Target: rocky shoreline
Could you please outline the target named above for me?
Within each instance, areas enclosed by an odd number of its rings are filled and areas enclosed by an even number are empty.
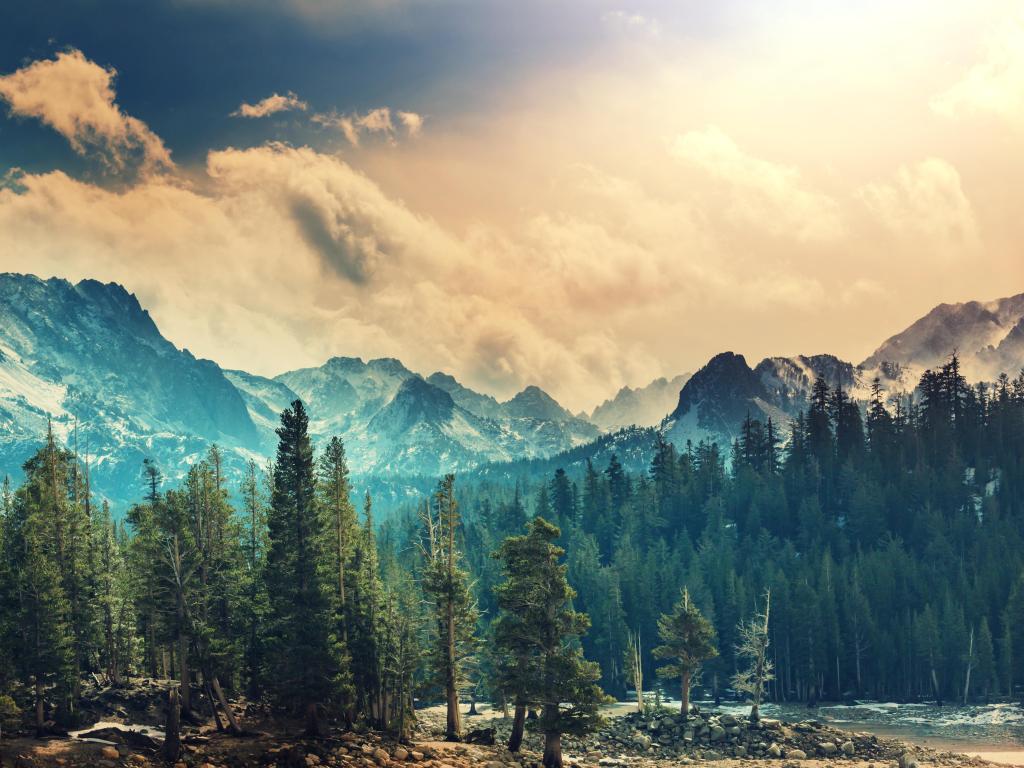
[[[698,713],[685,720],[679,714],[664,710],[644,715],[633,713],[608,718],[597,732],[582,738],[566,737],[563,741],[566,763],[581,768],[664,768],[712,762],[721,768],[901,768],[988,766],[985,760],[956,753],[909,747],[906,743],[861,732],[847,732],[812,720],[790,723],[765,718],[755,725],[728,713]],[[436,711],[421,712],[413,744],[400,744],[374,733],[344,732],[332,738],[317,740],[292,739],[264,732],[233,738],[206,725],[183,732],[181,757],[173,768],[241,768],[248,766],[291,768],[327,766],[350,768],[540,768],[541,736],[528,730],[522,752],[513,756],[503,747],[512,723],[506,719],[468,720],[478,739],[495,743],[446,743],[440,740],[444,725]],[[41,741],[22,739],[4,743],[0,749],[1,768],[149,766],[166,765],[159,757],[159,742],[148,737],[107,728],[102,732],[83,733],[97,742],[64,737]]]

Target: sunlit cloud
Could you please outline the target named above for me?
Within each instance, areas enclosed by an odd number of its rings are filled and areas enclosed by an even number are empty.
[[[6,76],[0,76],[0,97],[7,102],[13,115],[38,119],[65,137],[75,151],[82,155],[94,149],[111,169],[121,172],[130,164],[138,163],[144,172],[173,168],[173,163],[163,142],[144,122],[123,112],[115,103],[114,79],[117,73],[113,68],[105,68],[87,59],[81,51],[73,49],[56,54],[54,59],[36,61]]]
[[[858,191],[858,195],[884,225],[897,235],[918,243],[927,243],[930,252],[952,258],[965,258],[976,254],[981,242],[974,210],[962,188],[960,176],[955,167],[941,158],[929,158],[915,165],[901,167],[892,182],[880,182],[867,185]]]
[[[312,121],[326,128],[332,128],[339,131],[352,146],[359,146],[362,137],[375,136],[392,143],[397,140],[398,134],[395,117],[407,137],[416,137],[422,129],[424,121],[423,115],[407,111],[393,111],[387,107],[378,107],[363,113],[339,114],[335,112],[313,114]]]
[[[937,113],[950,117],[960,117],[973,114],[989,114],[1018,123],[1024,122],[1024,15],[1018,14],[1004,21],[987,42],[981,60],[973,66],[963,79],[932,99],[931,106]]]
[[[672,155],[679,160],[699,167],[715,180],[727,186],[729,203],[733,215],[759,226],[777,235],[793,234],[800,239],[832,239],[842,235],[843,227],[836,202],[827,196],[810,188],[802,178],[798,169],[754,157],[740,149],[732,139],[715,125],[702,130],[689,132],[676,138],[671,146]]]
[[[305,111],[308,107],[307,103],[303,101],[293,92],[289,92],[283,95],[275,93],[253,104],[243,103],[230,115],[234,117],[261,118],[281,112],[294,110]]]

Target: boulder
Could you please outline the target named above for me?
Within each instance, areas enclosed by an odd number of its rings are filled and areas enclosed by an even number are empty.
[[[850,740],[846,740],[841,746],[840,748],[843,754],[847,756],[852,756],[855,752],[855,748],[854,743]]]
[[[768,748],[767,751],[768,756],[774,759],[780,758],[782,754],[782,751],[778,744],[773,742]]]
[[[797,760],[805,760],[807,757],[806,753],[802,750],[798,749],[787,749],[784,756],[788,759]]]
[[[835,755],[838,749],[835,743],[830,741],[823,741],[818,746],[818,751],[825,756]]]
[[[710,738],[712,741],[716,741],[720,740],[726,736],[726,729],[719,725],[712,725],[710,729]]]

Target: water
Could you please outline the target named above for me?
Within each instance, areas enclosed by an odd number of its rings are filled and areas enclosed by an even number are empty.
[[[814,709],[801,705],[764,704],[761,709],[763,716],[792,722],[812,719],[846,730],[870,732],[879,736],[899,739],[931,748],[979,755],[991,760],[1024,766],[1024,709],[1017,704],[1001,704],[937,707],[933,704],[908,704],[863,701],[852,704],[822,705]],[[702,709],[716,709],[740,716],[749,713],[749,706],[724,704],[716,708],[712,702],[698,702]]]

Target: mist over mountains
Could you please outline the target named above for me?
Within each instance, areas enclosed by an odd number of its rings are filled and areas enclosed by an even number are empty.
[[[970,379],[993,380],[1002,370],[1014,375],[1024,364],[1024,294],[996,301],[939,306],[882,345],[859,366],[830,355],[768,357],[752,367],[741,354],[722,352],[693,374],[659,379],[642,388],[624,388],[588,415],[570,413],[539,387],[530,385],[506,402],[473,390],[443,371],[420,376],[396,359],[332,358],[320,366],[290,371],[272,378],[221,368],[169,343],[137,299],[120,285],[0,274],[0,472],[19,479],[21,463],[36,449],[50,422],[58,437],[87,461],[94,490],[120,507],[142,495],[141,461],[151,457],[169,479],[178,478],[216,442],[223,450],[228,471],[239,472],[250,459],[263,464],[273,455],[279,412],[300,397],[312,415],[311,432],[318,445],[333,435],[343,436],[354,475],[425,480],[449,471],[506,476],[560,462],[572,464],[617,453],[641,466],[658,426],[678,445],[707,439],[730,444],[747,414],[783,425],[805,407],[814,378],[821,377],[863,400],[876,376],[888,394],[912,391],[922,370],[942,363],[955,348]]]

